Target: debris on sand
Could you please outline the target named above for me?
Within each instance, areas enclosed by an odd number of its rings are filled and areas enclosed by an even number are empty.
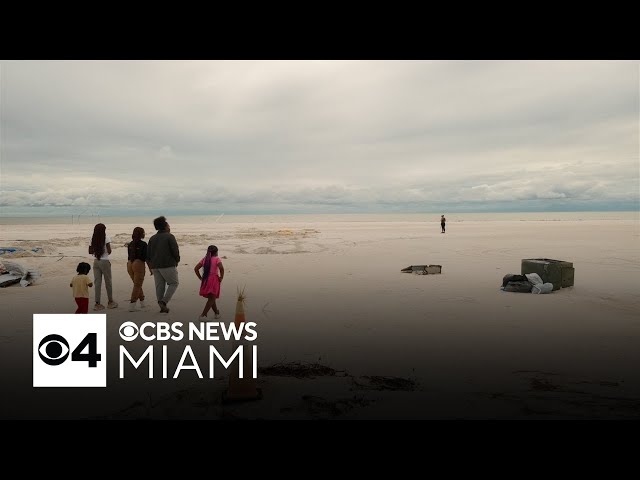
[[[4,260],[0,262],[0,287],[5,287],[19,282],[23,287],[29,286],[42,276],[38,271],[9,260]]]
[[[401,268],[401,272],[418,274],[419,275],[440,274],[442,271],[442,265],[412,265],[402,269]]]
[[[364,376],[359,379],[365,379],[363,383],[353,380],[356,385],[360,388],[374,390],[411,391],[415,390],[417,385],[415,381],[398,377],[376,376]]]
[[[284,376],[300,378],[312,378],[318,376],[334,376],[338,373],[344,372],[317,363],[299,362],[291,362],[289,363],[278,363],[271,366],[258,368],[258,374],[266,376]]]
[[[329,418],[338,416],[346,413],[356,408],[360,408],[369,405],[371,401],[355,395],[351,398],[340,399],[333,401],[328,400],[318,396],[309,395],[305,395],[301,397],[305,404],[307,412],[314,418]]]
[[[559,387],[543,379],[532,378],[530,384],[531,390],[548,391],[556,391]]]

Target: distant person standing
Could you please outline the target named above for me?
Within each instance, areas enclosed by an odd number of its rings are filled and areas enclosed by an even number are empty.
[[[153,223],[158,232],[149,239],[147,251],[148,262],[155,280],[156,294],[161,313],[169,313],[167,306],[179,284],[177,267],[180,260],[179,248],[176,239],[170,232],[170,226],[163,215],[155,219]]]
[[[444,215],[441,215],[441,222],[440,220],[441,226],[441,233],[445,233],[445,231],[446,219]]]
[[[111,264],[109,257],[112,252],[111,247],[111,238],[106,233],[106,226],[101,223],[95,225],[93,234],[89,248],[89,254],[94,255],[94,261],[93,265],[95,280],[95,300],[94,311],[104,310],[105,307],[101,304],[101,292],[102,280],[104,276],[106,290],[108,298],[108,309],[118,308],[118,304],[113,300],[112,289],[112,277]]]

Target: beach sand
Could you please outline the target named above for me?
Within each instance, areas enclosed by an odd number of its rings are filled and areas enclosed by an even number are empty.
[[[0,400],[0,417],[12,418],[401,419],[541,419],[640,418],[640,229],[637,220],[531,221],[450,221],[443,235],[438,222],[320,222],[171,224],[181,250],[180,283],[167,316],[158,313],[152,276],[145,276],[148,311],[131,313],[127,309],[132,283],[126,272],[126,243],[135,224],[111,224],[104,218],[111,239],[114,296],[120,307],[106,312],[108,327],[108,388],[32,388],[32,314],[37,313],[72,313],[76,308],[68,285],[79,261],[90,261],[87,249],[93,225],[0,225],[2,246],[41,247],[45,252],[25,252],[0,256],[39,270],[44,276],[26,289],[18,285],[0,289],[0,359],[4,394]],[[147,371],[128,369],[126,379],[118,379],[118,327],[125,321],[196,322],[204,303],[193,267],[203,257],[209,244],[217,244],[226,272],[218,305],[224,322],[233,322],[237,288],[246,290],[246,319],[257,323],[260,372],[256,381],[264,394],[260,401],[226,405],[219,400],[228,383],[228,371],[217,369],[215,379],[198,379],[193,371],[183,371],[178,379],[147,378]],[[523,258],[551,258],[574,262],[576,285],[545,295],[509,293],[500,290],[504,274],[519,273]],[[414,264],[442,264],[441,275],[403,274],[400,269]],[[186,342],[173,342],[169,372],[173,371]],[[289,375],[297,363],[327,367],[299,371],[299,378]],[[206,342],[193,348],[206,362]],[[151,225],[144,225],[148,239],[153,232]]]

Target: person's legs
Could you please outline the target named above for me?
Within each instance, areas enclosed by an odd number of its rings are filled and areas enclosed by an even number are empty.
[[[157,301],[160,302],[162,301],[165,293],[166,283],[162,273],[163,269],[159,269],[155,268],[157,269],[153,269],[156,292]]]
[[[133,267],[133,262],[129,261],[127,263],[127,272],[133,283],[133,287],[130,299],[131,303],[135,302],[137,298],[133,295],[136,291],[134,274]]]
[[[102,264],[102,268],[105,281],[105,283],[108,299],[108,308],[115,308],[118,306],[116,302],[114,302],[112,292],[112,275],[111,264],[110,260],[101,260]]]
[[[170,267],[161,269],[164,277],[166,279],[167,287],[166,291],[162,300],[166,304],[168,304],[177,289],[179,284],[177,267]]]
[[[138,298],[140,301],[142,307],[145,297],[143,290],[143,285],[146,274],[146,269],[145,264],[142,260],[138,260],[137,271],[137,277],[139,284],[139,293]]]
[[[74,312],[77,314],[88,314],[88,312],[89,298],[81,297],[76,297],[75,299],[77,306],[77,310]]]
[[[220,312],[217,307],[215,296],[214,295],[213,300],[212,308],[215,314],[214,318],[216,318],[216,319],[220,317]]]
[[[211,294],[207,296],[207,301],[205,305],[204,309],[201,315],[201,317],[206,317],[208,312],[212,307],[215,303],[215,298],[213,294]],[[215,308],[214,311],[215,313]]]
[[[134,262],[130,262],[131,264],[131,275],[134,285],[131,298],[131,302],[134,303],[139,299],[144,301],[144,295],[142,289],[142,285],[144,280],[145,272],[145,267],[143,262],[139,260],[135,260]]]
[[[96,259],[93,266],[94,267],[95,285],[95,304],[98,305],[101,303],[101,297],[102,277],[103,273],[102,272],[100,261]]]

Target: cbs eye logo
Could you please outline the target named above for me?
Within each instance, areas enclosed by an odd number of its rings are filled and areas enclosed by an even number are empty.
[[[129,321],[122,324],[119,329],[119,333],[121,338],[126,341],[132,341],[138,337],[139,331],[139,327],[133,322]]]
[[[66,361],[69,355],[70,348],[66,339],[60,335],[54,334],[50,334],[43,338],[39,346],[38,352],[42,361],[49,365],[53,366],[60,365]],[[101,360],[101,354],[97,353],[97,333],[88,333],[73,351],[71,357],[72,361],[87,361],[89,367],[93,368],[97,367],[97,362]],[[89,351],[86,353],[82,353],[85,348]]]
[[[33,326],[33,387],[106,387],[106,314],[87,314],[83,315],[67,314],[35,314]]]
[[[69,345],[65,338],[59,335],[52,334],[47,336],[40,342],[38,352],[42,361],[49,365],[60,365],[67,359],[69,351]]]

